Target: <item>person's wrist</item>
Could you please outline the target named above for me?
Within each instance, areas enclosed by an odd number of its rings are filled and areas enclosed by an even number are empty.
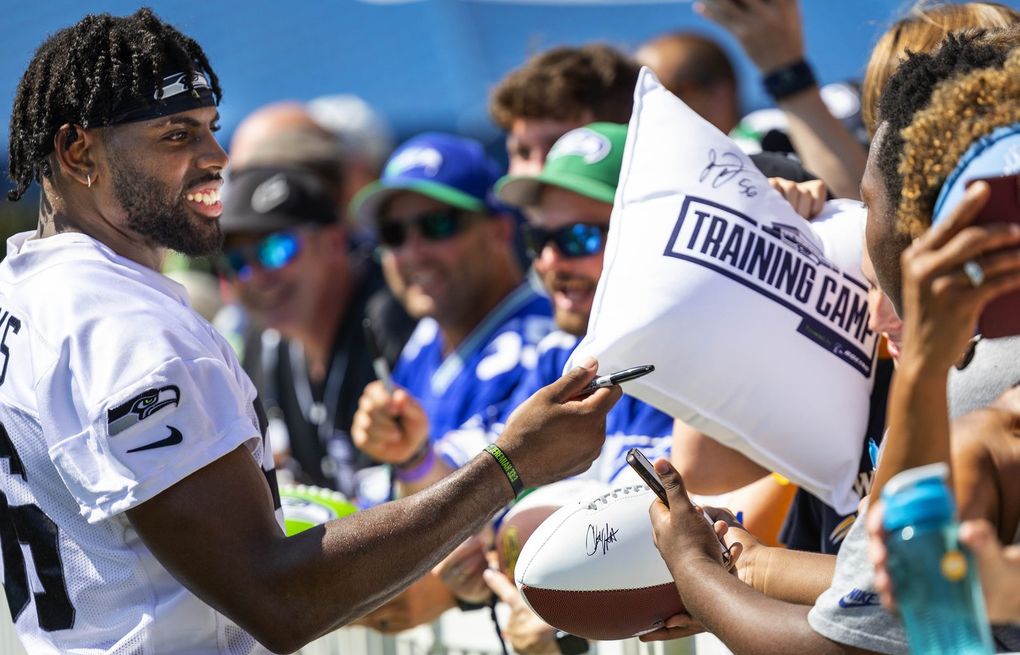
[[[767,94],[777,102],[800,94],[819,85],[810,65],[801,55],[794,59],[788,60],[769,69],[762,74],[762,84]]]
[[[690,544],[666,562],[667,568],[674,580],[678,593],[682,595],[689,592],[688,583],[695,580],[706,579],[716,570],[727,576],[731,575],[718,560],[714,559],[694,544]]]
[[[770,569],[774,548],[770,547],[762,546],[761,550],[756,558],[754,569],[754,577],[750,584],[755,589],[768,597],[770,585]],[[785,575],[785,572],[781,571],[777,575]]]
[[[427,437],[414,453],[408,459],[401,463],[397,463],[393,465],[396,478],[402,482],[416,482],[429,474],[436,464],[436,456],[430,441]]]
[[[958,358],[954,356],[947,356],[941,352],[944,348],[934,347],[927,347],[918,341],[910,341],[904,337],[904,348],[897,365],[897,377],[902,379],[904,384],[909,381],[913,384],[937,384],[937,380],[942,379],[946,377]]]
[[[744,583],[751,587],[761,591],[761,590],[755,583],[761,584],[761,577],[760,572],[762,563],[768,556],[768,547],[759,543],[743,544],[743,549],[737,561],[735,569],[738,578]]]
[[[774,48],[765,48],[757,53],[751,58],[761,75],[766,76],[772,72],[785,67],[797,61],[806,58],[802,49],[796,49],[781,51]]]
[[[518,498],[524,491],[524,483],[519,472],[509,454],[500,446],[495,443],[488,445],[483,449],[499,467],[503,474],[504,478],[509,485],[513,494],[514,498]]]
[[[679,548],[667,562],[667,566],[674,578],[678,581],[691,575],[694,570],[706,565],[716,567],[722,567],[718,559],[714,559],[701,550],[700,546],[688,543],[685,547]]]
[[[492,476],[492,481],[487,483],[496,487],[505,498],[504,503],[509,504],[517,499],[511,487],[508,483],[506,476],[499,462],[489,453],[483,450],[476,456],[476,460],[480,460],[488,471],[488,475]]]

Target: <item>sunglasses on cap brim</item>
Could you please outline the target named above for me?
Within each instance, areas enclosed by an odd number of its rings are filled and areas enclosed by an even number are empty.
[[[301,250],[301,238],[299,233],[295,231],[275,232],[254,243],[225,250],[221,258],[221,267],[229,275],[243,281],[251,277],[254,265],[266,270],[278,270],[292,262]]]
[[[568,258],[576,258],[590,256],[598,254],[603,250],[609,226],[585,223],[576,223],[554,230],[546,230],[528,225],[524,226],[523,231],[524,243],[529,256],[533,258],[538,258],[544,248],[550,241],[554,243],[561,255]]]
[[[380,218],[377,222],[377,226],[379,242],[384,246],[397,249],[405,243],[412,228],[424,239],[428,241],[442,241],[453,237],[462,232],[466,227],[477,216],[462,210],[450,209],[421,214],[409,220],[405,220],[393,218]]]

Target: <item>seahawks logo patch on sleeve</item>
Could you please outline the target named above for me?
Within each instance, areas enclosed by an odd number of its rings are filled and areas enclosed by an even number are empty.
[[[169,385],[158,388],[148,389],[120,405],[108,410],[108,428],[110,436],[116,435],[144,420],[161,409],[170,405],[177,406],[180,400],[180,391],[176,385]]]

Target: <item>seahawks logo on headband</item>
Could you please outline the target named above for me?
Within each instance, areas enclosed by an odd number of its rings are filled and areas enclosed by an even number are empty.
[[[188,91],[186,81],[188,77],[187,73],[182,72],[167,76],[163,80],[163,86],[155,92],[153,96],[155,100],[167,100],[172,97]],[[208,79],[203,73],[196,71],[191,77],[192,86],[197,96],[199,89],[211,89]]]
[[[182,71],[164,77],[160,85],[154,92],[151,100],[130,99],[117,108],[106,124],[113,125],[153,119],[199,108],[215,106],[217,102],[208,77],[203,71],[196,69],[194,73]],[[189,80],[192,87],[189,92],[188,86]]]

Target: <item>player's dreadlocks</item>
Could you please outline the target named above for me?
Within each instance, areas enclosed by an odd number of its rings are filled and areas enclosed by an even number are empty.
[[[142,8],[129,17],[114,17],[108,14],[88,15],[72,27],[57,32],[38,48],[18,86],[10,123],[9,175],[17,187],[8,191],[8,200],[19,200],[32,181],[52,174],[47,157],[53,150],[53,138],[61,126],[103,127],[110,124],[118,109],[132,103],[151,103],[165,75],[179,71],[188,73],[184,82],[189,92],[194,92],[191,77],[196,72],[206,73],[217,104],[222,96],[218,80],[200,46],[193,40],[158,18],[150,8]],[[72,127],[70,141],[76,138]]]
[[[962,152],[943,170],[911,171],[912,167],[924,165],[918,161],[916,138],[910,137],[916,148],[901,168],[901,157],[905,156],[905,128],[911,125],[916,115],[932,103],[934,90],[941,84],[940,89],[955,87],[962,77],[977,69],[1001,69],[1012,46],[1017,43],[1017,31],[1012,29],[992,32],[980,30],[949,35],[938,49],[930,53],[920,54],[910,53],[887,83],[879,107],[879,120],[889,124],[880,143],[876,161],[888,198],[889,211],[901,211],[907,195],[916,196],[921,188],[915,184],[917,174],[933,177],[925,186],[934,189],[927,207],[927,217],[920,217],[917,206],[910,201],[910,216],[901,216],[898,227],[902,233],[916,236],[930,224],[930,213],[939,190]],[[958,115],[947,122],[947,129],[955,131],[965,127],[968,135],[973,133],[972,125],[962,126],[961,121],[978,123],[980,116],[990,108],[977,105],[977,96],[955,105],[958,110],[967,107],[967,116]],[[922,146],[933,159],[943,160],[933,154],[944,146],[937,140]],[[989,132],[1002,123],[988,126],[981,122],[980,133],[974,133],[968,144],[975,138]],[[905,188],[904,172],[911,173],[911,189]],[[940,100],[940,108],[946,103]]]

